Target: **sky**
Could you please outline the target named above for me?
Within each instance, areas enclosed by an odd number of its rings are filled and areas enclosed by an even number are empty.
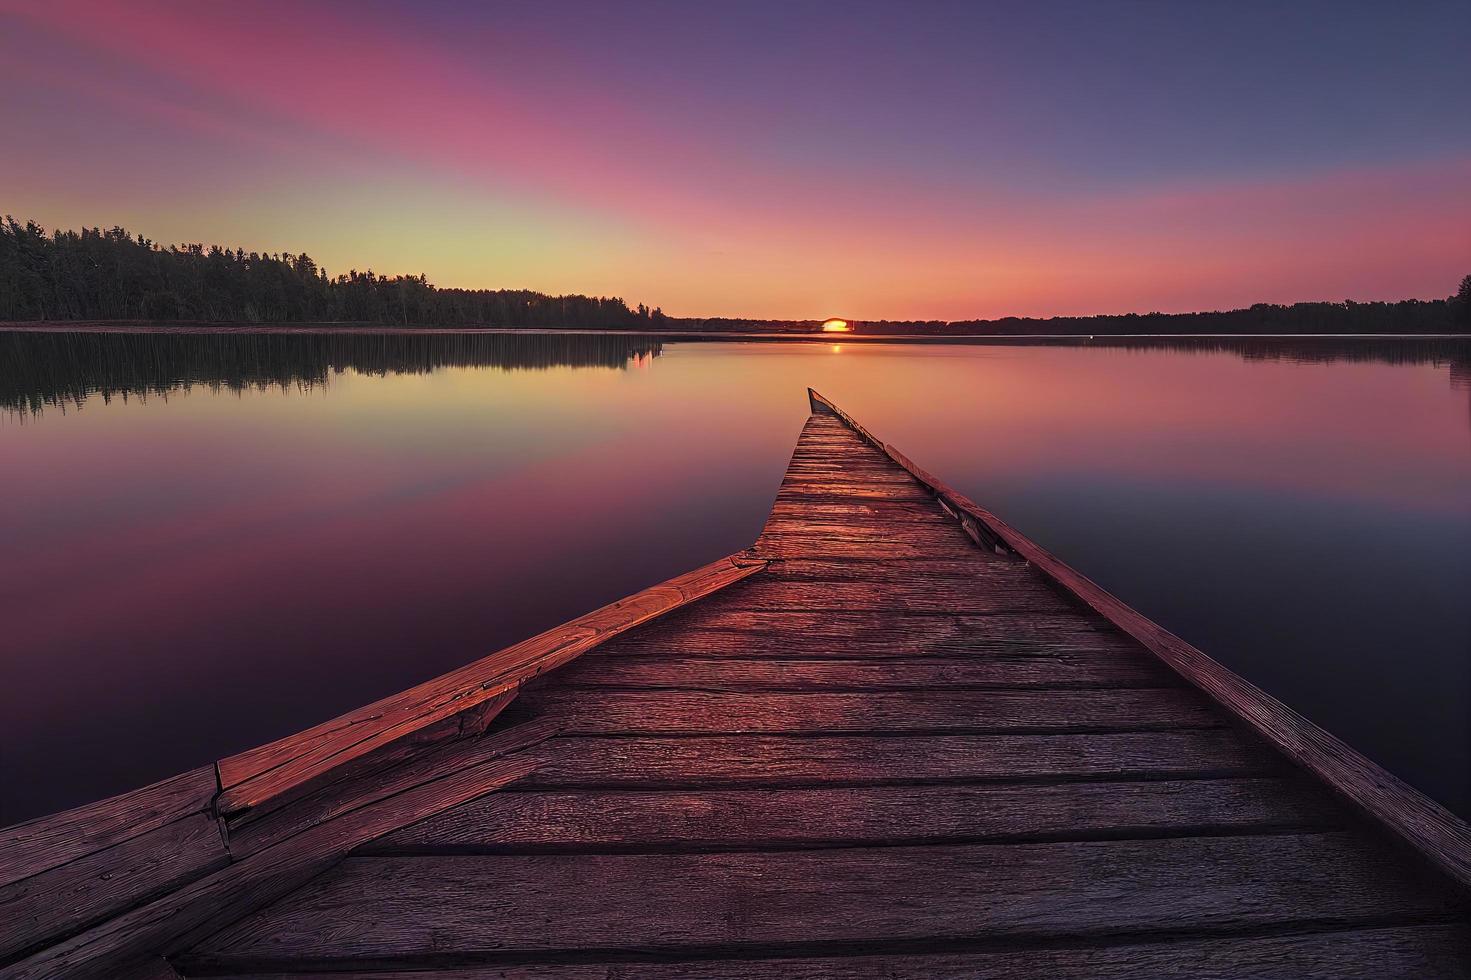
[[[1471,268],[1471,3],[908,2],[581,3],[319,2],[194,3],[0,0],[0,212],[59,228],[121,225],[162,243],[199,242],[310,254],[332,272],[424,273],[437,285],[612,294],[677,315],[873,319],[947,319],[1235,308],[1256,302],[1447,297]]]

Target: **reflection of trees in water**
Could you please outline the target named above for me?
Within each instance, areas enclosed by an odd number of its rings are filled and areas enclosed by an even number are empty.
[[[0,331],[0,410],[33,414],[49,406],[79,405],[89,397],[164,395],[197,386],[238,391],[269,388],[300,389],[325,384],[331,374],[350,369],[367,374],[425,373],[441,367],[492,367],[506,370],[575,367],[622,368],[661,354],[659,339],[625,334],[308,333],[65,333]],[[1448,367],[1451,384],[1471,390],[1471,340],[1422,338],[1171,337],[1167,338],[999,338],[982,341],[986,345],[1084,346],[1140,352],[1159,351],[1205,354],[1232,354],[1247,360],[1312,364],[1351,361]]]
[[[249,389],[307,389],[326,384],[330,375],[350,369],[367,375],[420,374],[446,367],[490,367],[506,370],[531,370],[561,367],[619,369],[661,354],[658,340],[626,335],[548,334],[248,334],[156,334],[0,332],[0,411],[37,414],[47,407],[79,406],[90,397],[143,397],[187,390],[196,386],[240,392]]]
[[[1098,338],[1089,345],[1142,351],[1157,350],[1197,353],[1231,353],[1249,361],[1270,361],[1300,364],[1323,364],[1343,361],[1388,363],[1398,365],[1429,365],[1439,368],[1447,368],[1451,387],[1471,391],[1471,338],[1407,338],[1403,339],[1259,337],[1255,338]],[[1468,413],[1471,413],[1471,397],[1468,397]]]
[[[998,338],[981,341],[989,345],[1056,346],[1105,348],[1144,352],[1161,351],[1203,354],[1233,354],[1246,360],[1277,361],[1302,364],[1332,363],[1341,361],[1386,363],[1400,365],[1430,364],[1439,367],[1450,366],[1453,377],[1464,377],[1471,364],[1471,338],[1325,337],[1269,336],[1255,337],[1200,336],[1193,337],[1096,337]]]
[[[1345,361],[1387,363],[1397,365],[1427,365],[1448,369],[1451,386],[1471,389],[1471,338],[1324,338],[1262,337],[1257,338],[1132,339],[1102,338],[1092,342],[1093,346],[1119,347],[1135,350],[1163,350],[1202,353],[1231,353],[1250,361],[1274,361],[1301,364],[1322,364]]]
[[[1305,364],[1329,363],[1343,361],[1388,363],[1399,365],[1430,364],[1439,367],[1450,366],[1454,377],[1458,366],[1462,373],[1471,365],[1471,339],[1419,338],[1323,338],[1262,337],[1258,338],[1209,338],[1124,341],[1110,339],[1097,341],[1111,346],[1150,347],[1179,351],[1235,354],[1247,360],[1263,360]]]

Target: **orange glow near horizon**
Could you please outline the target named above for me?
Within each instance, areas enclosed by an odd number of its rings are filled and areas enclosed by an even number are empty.
[[[822,331],[832,333],[850,332],[851,328],[845,320],[834,318],[825,321],[822,326]]]
[[[11,81],[0,117],[16,138],[4,161],[6,210],[56,229],[119,225],[161,243],[198,242],[270,252],[306,252],[331,273],[424,274],[441,288],[515,288],[618,297],[678,316],[813,320],[838,307],[865,322],[1195,311],[1310,300],[1442,298],[1455,291],[1471,254],[1471,143],[1433,122],[1454,109],[1454,85],[1409,71],[1426,59],[1405,34],[1398,93],[1414,118],[1392,114],[1395,99],[1356,76],[1307,69],[1284,43],[1268,52],[1330,105],[1355,105],[1342,86],[1363,83],[1384,128],[1291,114],[1313,98],[1275,100],[1231,86],[1229,72],[1201,69],[1201,90],[1169,84],[1152,57],[1130,62],[1135,99],[1117,120],[1127,140],[1079,125],[1078,80],[1112,70],[1113,46],[1096,46],[1100,64],[1041,68],[1014,43],[975,61],[972,85],[940,72],[931,34],[912,42],[916,87],[899,92],[859,69],[862,53],[814,76],[801,46],[832,27],[810,10],[783,44],[728,49],[720,5],[614,16],[608,4],[542,18],[537,4],[499,12],[496,5],[445,5],[433,18],[390,5],[347,17],[329,7],[264,0],[247,11],[227,5],[67,0],[38,5],[5,1],[0,61]],[[731,70],[687,87],[660,87],[636,51],[643,42],[672,60],[732,56]],[[1011,76],[1029,81],[1026,98],[971,101]],[[899,36],[919,28],[897,6],[889,16]],[[1010,134],[1005,152],[985,150],[989,132]],[[811,85],[835,71],[854,71],[846,84]],[[1019,18],[1014,29],[1047,38],[1055,33]],[[787,107],[783,87],[808,91],[800,105]],[[1178,29],[1192,36],[1202,18],[1179,15]],[[1221,160],[1207,148],[1241,148],[1242,159]],[[551,45],[577,56],[531,57]],[[1197,100],[1213,91],[1213,112],[1199,112]],[[1229,108],[1233,126],[1206,125]],[[745,84],[764,97],[729,98]]]

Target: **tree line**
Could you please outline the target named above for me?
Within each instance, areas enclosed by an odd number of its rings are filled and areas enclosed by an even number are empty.
[[[438,288],[421,276],[384,276],[355,270],[333,277],[305,253],[261,253],[197,244],[163,246],[118,227],[46,232],[39,224],[6,216],[0,224],[0,321],[135,320],[258,323],[344,323],[405,327],[520,327],[699,331],[815,332],[822,321],[672,318],[642,304],[632,309],[622,299],[579,295],[554,296],[527,290]],[[1231,311],[945,321],[848,321],[855,332],[933,335],[1310,334],[1358,334],[1471,333],[1471,276],[1466,276],[1456,294],[1444,299],[1385,302],[1304,302],[1287,305],[1262,303]]]
[[[876,320],[846,320],[850,328],[856,333],[887,334],[1010,336],[1059,335],[1063,336],[1317,334],[1448,334],[1471,333],[1471,274],[1462,279],[1457,293],[1445,299],[1360,302],[1302,302],[1291,304],[1258,303],[1243,309],[1216,312],[1121,314],[1035,318],[1014,317],[952,321]],[[821,328],[821,320],[773,320],[713,318],[678,320],[680,328],[700,331],[771,332],[818,332]]]
[[[1217,312],[1124,314],[1077,317],[1027,318],[1012,317],[987,320],[939,321],[847,320],[851,331],[862,334],[904,334],[938,336],[1061,336],[1317,334],[1444,334],[1471,333],[1471,276],[1467,277],[1457,296],[1434,300],[1412,299],[1394,302],[1305,302],[1287,305],[1261,303],[1245,309]],[[765,320],[726,318],[677,320],[678,328],[702,332],[758,332],[811,333],[820,331],[823,320]]]
[[[641,305],[632,310],[622,299],[576,295],[554,296],[528,290],[436,288],[423,276],[384,276],[355,270],[333,277],[306,254],[262,253],[197,244],[164,246],[119,227],[47,232],[39,224],[6,216],[0,224],[0,321],[67,320],[126,320],[276,323],[344,322],[387,326],[631,328],[655,329],[665,321],[662,311]]]

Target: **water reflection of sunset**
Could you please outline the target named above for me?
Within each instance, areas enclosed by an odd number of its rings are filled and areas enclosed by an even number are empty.
[[[1435,745],[1465,745],[1465,662],[1437,652],[1464,637],[1465,542],[1470,534],[1466,345],[1352,344],[1337,353],[1324,341],[1270,359],[1257,341],[1218,351],[866,343],[859,336],[839,343],[648,344],[635,338],[428,339],[386,347],[382,337],[157,343],[145,358],[116,338],[60,344],[32,386],[0,369],[0,405],[44,405],[22,425],[0,416],[0,456],[11,466],[0,530],[10,561],[0,572],[0,616],[8,628],[0,741],[53,747],[47,759],[6,758],[5,785],[26,785],[34,806],[56,808],[184,769],[167,744],[201,745],[196,728],[246,746],[319,721],[327,678],[345,710],[467,661],[473,651],[503,645],[751,542],[761,527],[806,411],[805,386],[813,385],[1029,535],[1250,675],[1416,776],[1417,756],[1459,774]],[[61,732],[124,702],[179,721],[166,733],[134,717],[109,736],[107,788],[84,765],[54,765]],[[1414,677],[1393,692],[1424,721],[1398,745],[1372,743],[1372,712],[1354,712],[1358,675],[1383,678],[1404,649],[1415,649]],[[258,711],[268,692],[249,683],[203,698],[195,678],[248,661],[264,683],[302,692]],[[1299,679],[1343,675],[1347,648],[1358,665],[1339,686],[1297,688]],[[335,659],[302,651],[353,650],[349,684]],[[518,600],[488,605],[464,600],[471,587]],[[1296,623],[1294,656],[1278,659],[1285,623]],[[94,392],[78,412],[66,392]],[[189,395],[168,381],[177,376],[197,382]],[[1377,543],[1374,562],[1361,561],[1366,539]],[[1328,583],[1310,595],[1293,582]]]

